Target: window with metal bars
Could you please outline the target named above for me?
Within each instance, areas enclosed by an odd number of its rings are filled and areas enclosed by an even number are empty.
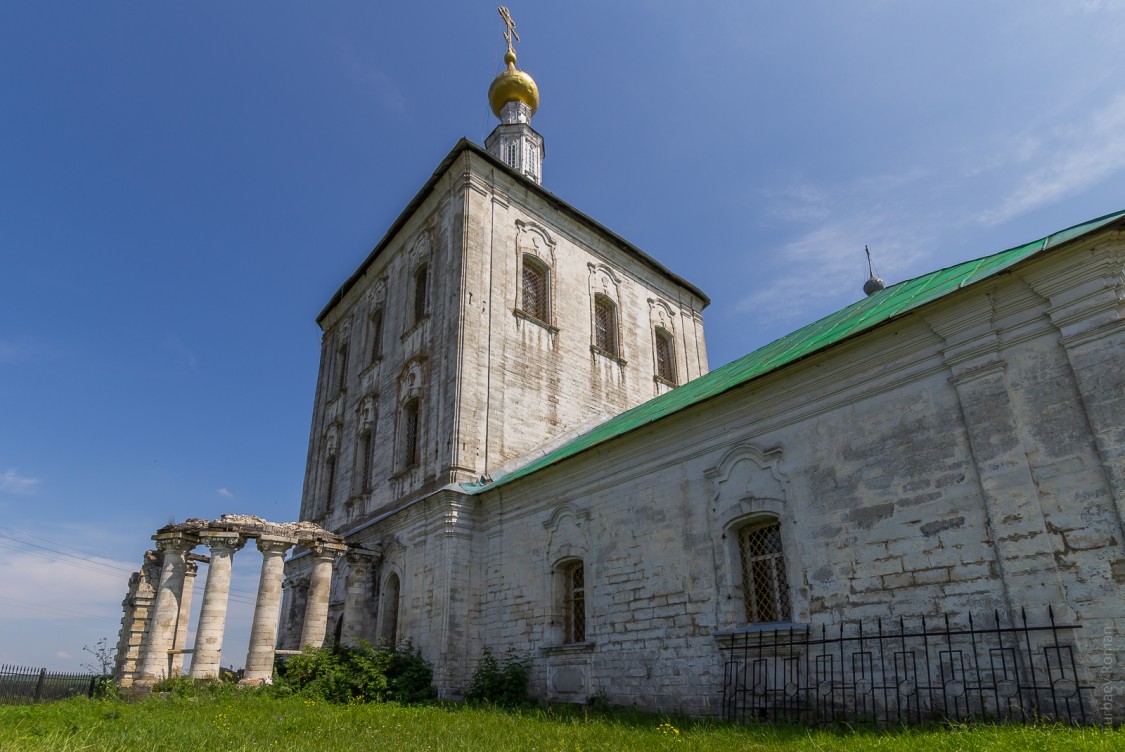
[[[524,312],[544,322],[549,322],[549,273],[546,267],[534,257],[525,255],[523,259],[522,280],[522,307]]]
[[[666,381],[672,383],[676,381],[674,350],[674,343],[671,334],[663,328],[656,328],[655,333],[655,347],[657,376]]]
[[[414,273],[414,292],[413,305],[414,323],[416,324],[426,317],[427,309],[428,267],[424,264]]]
[[[373,363],[381,357],[382,351],[383,329],[383,310],[380,306],[372,315],[369,322],[370,332],[370,362]]]
[[[355,493],[365,493],[371,489],[374,441],[373,440],[373,429],[367,429],[360,434],[356,452],[357,456],[356,467],[358,471],[355,482]]]
[[[779,522],[775,520],[751,523],[738,530],[739,551],[741,560],[746,618],[749,623],[791,621],[791,611]]]
[[[344,391],[347,386],[349,348],[347,343],[341,345],[337,353],[337,391]]]
[[[507,163],[512,167],[518,169],[519,165],[519,161],[520,145],[518,141],[510,141],[507,147]]]
[[[420,459],[419,413],[420,409],[420,399],[416,397],[407,401],[402,407],[402,426],[401,430],[402,446],[402,464],[405,469],[418,464]]]
[[[325,478],[325,503],[324,505],[325,513],[329,513],[333,510],[336,481],[337,459],[336,455],[332,454],[327,457],[324,462]]]
[[[563,571],[564,599],[564,643],[575,643],[584,642],[586,638],[586,620],[584,574],[584,564],[580,561],[565,565]]]
[[[596,295],[594,302],[594,314],[595,344],[598,348],[614,355],[618,355],[617,338],[616,306],[606,297],[602,295]]]

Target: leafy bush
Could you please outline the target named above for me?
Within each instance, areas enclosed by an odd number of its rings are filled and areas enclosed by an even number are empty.
[[[228,696],[239,689],[236,685],[216,679],[194,679],[186,675],[177,675],[158,682],[152,688],[153,693],[168,693],[175,697],[224,696]]]
[[[279,665],[275,694],[297,693],[337,703],[374,702],[392,700],[403,702],[416,702],[437,697],[432,682],[432,668],[409,642],[396,647],[378,646],[362,641],[357,644],[336,645],[307,651],[290,657]]]
[[[521,655],[509,648],[502,664],[494,657],[489,649],[485,648],[471,679],[466,699],[471,702],[483,702],[505,707],[516,707],[531,704],[527,689],[529,676],[530,660],[527,655]]]

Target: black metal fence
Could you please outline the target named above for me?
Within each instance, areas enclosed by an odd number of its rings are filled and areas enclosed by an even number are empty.
[[[102,677],[91,674],[73,674],[50,672],[45,668],[36,668],[5,665],[0,665],[0,703],[10,704],[24,702],[35,702],[55,700],[75,696],[91,696]]]
[[[1048,609],[1049,625],[1029,626],[1025,612],[1005,623],[998,611],[982,621],[970,617],[960,626],[950,619],[899,619],[895,622],[877,621],[873,631],[860,624],[739,634],[721,648],[729,653],[725,669],[723,702],[726,719],[812,723],[916,724],[933,720],[1057,721],[1078,724],[1092,722],[1093,688],[1080,682],[1072,641],[1077,625],[1056,624],[1052,609]]]

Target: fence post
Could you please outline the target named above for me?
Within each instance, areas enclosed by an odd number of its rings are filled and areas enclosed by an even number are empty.
[[[36,701],[40,700],[42,697],[46,682],[47,670],[45,667],[40,670],[35,696]]]

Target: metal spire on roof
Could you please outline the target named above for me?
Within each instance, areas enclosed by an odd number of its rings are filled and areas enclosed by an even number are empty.
[[[869,277],[862,287],[865,295],[870,296],[884,289],[885,285],[884,280],[876,275],[871,258],[871,254],[867,245],[865,245],[865,253],[867,258]]]

